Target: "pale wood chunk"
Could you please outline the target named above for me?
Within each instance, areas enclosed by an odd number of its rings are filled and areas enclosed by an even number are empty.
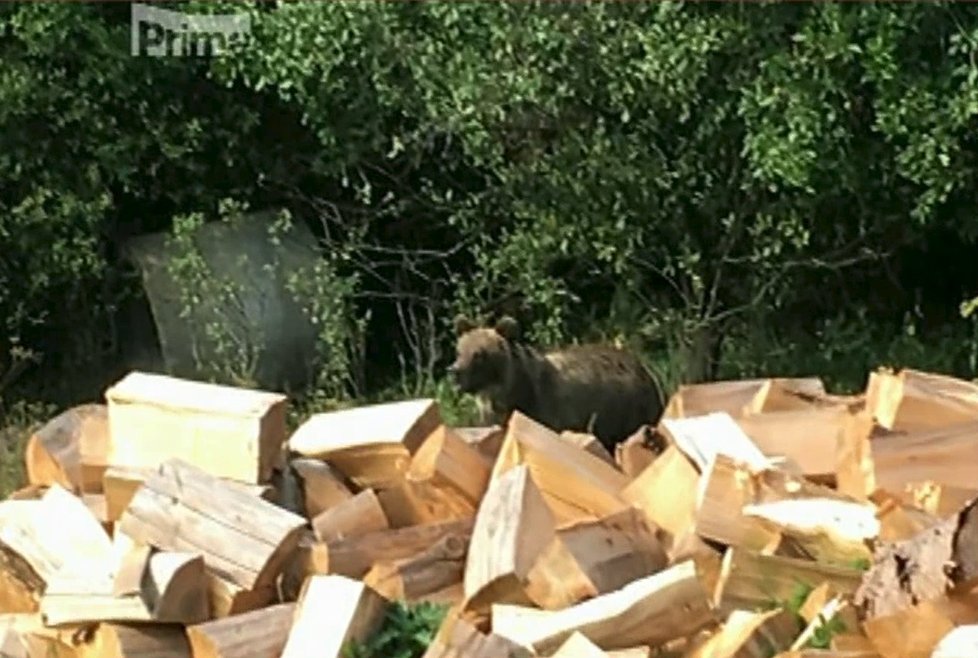
[[[735,610],[731,612],[718,632],[688,654],[688,658],[766,658],[776,651],[788,649],[801,629],[795,616],[789,612],[779,608],[763,612],[753,612],[742,610]]]
[[[608,658],[608,654],[582,634],[574,631],[552,656],[552,658]]]
[[[296,603],[282,603],[252,611],[187,627],[186,631],[194,658],[280,658],[285,647],[292,624],[296,607]]]
[[[871,557],[865,542],[878,536],[879,524],[872,504],[859,502],[828,488],[776,469],[755,472],[723,455],[718,455],[711,468],[704,476],[704,485],[700,490],[696,531],[703,537],[729,545],[761,551],[776,543],[779,535],[789,538],[801,551],[819,561],[845,564]]]
[[[870,374],[866,395],[868,408],[873,412],[878,423],[886,429],[902,431],[930,430],[978,420],[978,385],[952,377],[905,368],[898,373],[881,369]]]
[[[425,482],[458,498],[461,505],[468,505],[473,515],[487,489],[492,468],[477,450],[468,444],[450,428],[441,425],[422,444],[413,457],[407,475],[408,480],[415,482]]]
[[[423,442],[442,422],[437,402],[433,399],[419,399],[363,406],[312,415],[289,439],[289,448],[300,455],[327,460],[359,488],[383,488],[401,481],[408,469],[412,455],[417,452]]]
[[[335,541],[376,531],[386,530],[389,526],[387,518],[375,493],[370,489],[365,489],[352,498],[324,511],[312,520],[312,527],[317,539],[321,541]]]
[[[475,515],[474,505],[444,489],[435,486],[430,482],[420,482],[405,480],[376,493],[391,528],[401,528],[471,518]]]
[[[110,436],[110,448],[107,460],[110,465],[153,468],[170,459],[181,459],[213,475],[255,484],[268,481],[281,460],[281,449],[286,437],[287,398],[284,394],[251,390],[134,371],[106,390]]]
[[[844,406],[814,407],[797,410],[777,411],[744,415],[735,420],[741,429],[765,455],[783,455],[797,463],[805,476],[823,478],[834,477],[837,461],[836,457],[838,437],[852,413]]]
[[[969,658],[973,656],[978,656],[978,624],[969,624],[955,627],[943,636],[929,658]]]
[[[760,551],[780,540],[780,536],[776,529],[759,519],[743,515],[743,507],[762,497],[763,484],[760,478],[747,467],[722,454],[713,461],[708,470],[702,475],[696,501],[695,530],[700,537],[731,546],[735,546]]]
[[[110,539],[103,528],[80,499],[56,483],[38,500],[6,501],[0,504],[0,601],[5,612],[33,612],[39,609],[40,598],[47,586],[63,572],[90,574],[94,577],[110,577],[115,563]]]
[[[556,650],[574,631],[579,631],[595,644],[607,650],[628,648],[638,645],[656,646],[677,638],[688,636],[716,621],[709,602],[709,595],[693,561],[688,561],[647,577],[633,582],[620,589],[557,611],[547,611],[511,605],[494,605],[492,609],[493,628],[495,632],[540,653]]]
[[[149,554],[149,549],[140,547],[133,553],[131,561],[124,560],[114,579],[86,577],[80,574],[64,574],[50,583],[41,601],[41,614],[46,624],[52,626],[104,621],[129,622],[149,622],[193,624],[207,620],[210,614],[203,558],[196,554],[164,553]]]
[[[104,471],[102,489],[105,501],[106,521],[115,522],[120,518],[137,490],[158,468],[127,467],[111,466]],[[230,487],[267,500],[270,496],[270,486],[251,484],[225,478],[221,478],[222,483]]]
[[[363,583],[341,576],[327,575],[311,577],[307,580],[300,595],[295,611],[294,621],[280,658],[342,658],[344,649],[349,642],[363,642],[377,630],[383,621],[389,602]]]
[[[307,556],[299,561],[312,570],[305,573],[329,573],[343,575],[353,578],[362,578],[374,564],[411,558],[440,541],[459,541],[469,546],[474,524],[474,519],[459,520],[376,532],[327,543],[308,541],[300,545],[300,552]]]
[[[304,504],[306,516],[311,519],[326,510],[354,496],[354,494],[346,484],[341,474],[324,461],[318,459],[298,458],[291,461],[290,465],[302,483]]]
[[[425,550],[410,558],[375,563],[363,579],[365,583],[389,600],[417,601],[446,596],[460,601],[464,599],[463,579],[468,546],[462,537],[455,535],[447,535]],[[452,591],[456,586],[461,590],[457,593]]]
[[[967,503],[978,498],[978,489],[970,488],[964,488],[940,484],[928,480],[906,484],[904,491],[904,499],[911,504],[929,513],[942,518],[958,513]]]
[[[698,416],[714,412],[725,412],[735,417],[751,411],[762,411],[766,400],[772,386],[772,380],[768,379],[718,381],[680,386],[669,402],[663,415],[664,418],[684,418]],[[819,378],[781,378],[778,383],[779,387],[816,396],[825,395],[824,386]]]
[[[877,505],[877,517],[880,522],[880,529],[878,541],[885,542],[901,541],[909,539],[930,527],[937,525],[941,522],[940,518],[921,509],[902,503],[899,497],[880,489],[871,496],[871,500]]]
[[[901,491],[910,483],[928,481],[964,489],[973,489],[978,481],[978,419],[966,422],[923,429],[917,431],[889,436],[884,440],[872,441],[871,446],[877,486],[892,491]]]
[[[82,461],[82,444],[84,439],[87,447],[92,448],[93,444],[106,440],[106,410],[104,405],[84,404],[72,407],[54,417],[35,432],[29,439],[24,455],[28,484],[47,486],[58,484],[70,491],[77,493],[83,490]]]
[[[625,475],[604,461],[574,446],[562,441],[557,433],[519,412],[515,412],[509,419],[506,437],[493,471],[492,478],[497,479],[509,470],[520,465],[528,467],[536,484],[554,513],[558,526],[582,520],[591,520],[613,514],[628,506],[619,494],[629,481]]]
[[[857,413],[847,414],[837,434],[836,447],[835,478],[838,491],[851,497],[856,500],[866,500],[877,488],[875,470],[870,439],[874,428],[874,423],[871,412],[864,409]]]
[[[190,646],[183,628],[177,625],[120,624],[102,623],[94,629],[91,639],[80,647],[79,658],[191,658]]]
[[[870,619],[863,623],[863,629],[882,658],[930,658],[942,639],[957,626],[969,625],[978,623],[978,597],[974,593],[959,597],[946,597],[922,602],[893,614]]]
[[[484,427],[459,427],[454,429],[460,437],[479,451],[491,468],[497,457],[505,436],[505,430],[499,425]]]
[[[234,487],[194,466],[180,460],[170,460],[162,465],[137,491],[118,523],[119,529],[137,541],[163,550],[199,552],[204,556],[208,570],[247,590],[254,590],[273,583],[286,559],[296,546],[305,519]]]
[[[821,564],[802,559],[771,555],[762,555],[741,549],[731,548],[724,555],[717,584],[714,593],[714,604],[718,609],[727,612],[737,609],[749,610],[764,606],[772,602],[786,606],[808,588],[815,588],[826,582],[836,592],[847,595],[855,593],[861,584],[862,572],[857,569]]]
[[[208,602],[212,617],[218,619],[256,610],[272,604],[277,601],[278,592],[275,583],[253,589],[246,589],[212,572],[208,572],[206,582],[208,593]]]
[[[594,435],[586,433],[565,430],[559,433],[560,439],[585,451],[593,455],[606,462],[610,465],[615,466],[615,461],[613,457]]]
[[[670,443],[680,449],[691,461],[701,473],[707,471],[718,454],[723,454],[756,470],[760,470],[768,466],[769,460],[765,455],[741,429],[729,414],[722,412],[713,412],[705,415],[680,419],[663,419],[660,424],[662,433]]]
[[[616,446],[614,459],[619,469],[629,478],[635,478],[657,459],[665,448],[663,439],[656,434],[654,427],[645,424],[624,441]]]
[[[526,594],[537,606],[549,610],[561,609],[585,599],[616,590],[635,580],[651,575],[666,567],[667,557],[652,529],[638,510],[629,509],[596,522],[584,522],[563,528],[539,556],[527,578]]]
[[[527,577],[537,558],[556,535],[554,518],[532,476],[529,466],[521,465],[507,470],[491,482],[475,519],[464,576],[464,583],[468,609],[479,610],[491,602],[528,602],[524,589]]]
[[[681,536],[694,526],[697,502],[695,493],[699,482],[699,475],[687,456],[675,446],[670,446],[622,490],[621,498],[641,509],[648,519],[675,537]]]

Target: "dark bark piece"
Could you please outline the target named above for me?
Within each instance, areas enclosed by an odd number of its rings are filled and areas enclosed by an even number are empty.
[[[975,509],[977,499],[970,502],[956,515],[944,520],[904,541],[881,543],[874,554],[873,565],[864,576],[862,584],[855,594],[854,602],[867,619],[891,615],[921,603],[944,597],[951,589],[971,586],[978,576],[978,513]]]

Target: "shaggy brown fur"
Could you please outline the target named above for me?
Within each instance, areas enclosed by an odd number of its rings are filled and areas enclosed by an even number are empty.
[[[518,324],[511,317],[504,317],[493,327],[480,327],[461,316],[456,318],[457,356],[449,371],[461,391],[477,396],[492,414],[491,421],[502,424],[515,409],[557,431],[568,430],[593,433],[603,445],[611,451],[644,424],[656,424],[663,409],[662,393],[657,383],[634,355],[613,347],[598,345],[575,346],[542,354],[519,340]]]

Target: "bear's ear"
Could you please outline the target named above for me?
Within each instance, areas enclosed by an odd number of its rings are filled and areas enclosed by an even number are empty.
[[[504,338],[509,341],[514,341],[518,339],[520,334],[520,330],[518,322],[509,315],[505,315],[498,320],[495,327],[495,331]]]
[[[464,314],[458,314],[454,319],[453,323],[456,334],[459,336],[471,330],[476,328],[477,325]]]

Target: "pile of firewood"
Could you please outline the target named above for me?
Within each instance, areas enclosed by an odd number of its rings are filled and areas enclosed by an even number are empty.
[[[676,392],[657,428],[644,428],[611,455],[590,435],[555,433],[519,413],[503,428],[455,428],[444,425],[435,400],[412,400],[312,415],[289,437],[286,396],[133,372],[106,391],[105,403],[77,406],[51,420],[31,437],[25,455],[29,484],[0,505],[0,656],[296,658],[336,658],[377,631],[393,601],[446,603],[450,608],[425,658],[597,657],[754,658],[977,658],[978,650],[978,525],[972,523],[978,482],[978,386],[948,377],[906,370],[872,372],[864,395],[830,396],[818,378],[751,380],[687,386]]]

